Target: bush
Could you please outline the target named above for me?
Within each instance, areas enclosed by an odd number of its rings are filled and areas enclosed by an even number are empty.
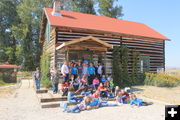
[[[180,85],[180,78],[173,76],[172,76],[165,74],[161,74],[149,73],[144,74],[146,75],[144,82],[145,85],[150,85],[160,87],[175,87],[179,85]]]
[[[47,88],[51,87],[51,83],[50,79],[48,75],[50,72],[50,68],[49,70],[50,66],[50,58],[48,53],[43,53],[43,55],[41,57],[41,68],[42,76],[41,85],[46,88]]]

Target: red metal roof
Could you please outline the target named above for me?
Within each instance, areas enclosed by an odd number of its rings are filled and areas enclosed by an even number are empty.
[[[169,40],[169,38],[168,38],[156,31],[146,25],[142,23],[133,22],[129,21],[112,18],[107,17],[81,13],[69,11],[65,11],[61,10],[62,17],[56,16],[52,16],[51,12],[52,12],[53,9],[51,8],[45,8],[45,12],[48,19],[50,23],[50,25],[55,26],[61,26],[79,28],[88,29],[104,31],[108,32],[119,33],[123,34],[139,36],[148,37],[166,40]]]
[[[1,63],[0,68],[20,68],[20,66],[8,64],[2,64]]]

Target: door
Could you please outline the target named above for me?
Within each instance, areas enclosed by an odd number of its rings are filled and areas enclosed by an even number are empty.
[[[149,72],[150,70],[150,56],[147,56],[143,55],[145,56],[140,56],[140,68],[141,72]]]

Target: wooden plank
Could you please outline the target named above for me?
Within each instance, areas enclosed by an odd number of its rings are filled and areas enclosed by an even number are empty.
[[[49,91],[46,89],[39,89],[41,90],[36,90],[36,92],[37,94],[42,93],[47,93]]]
[[[54,103],[50,102],[52,103],[43,103],[41,104],[41,108],[55,108],[60,107],[60,102],[52,102]],[[80,102],[77,102],[73,103],[67,103],[68,106],[75,105],[79,103]]]

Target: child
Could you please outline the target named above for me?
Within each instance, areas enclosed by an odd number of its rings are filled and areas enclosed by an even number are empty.
[[[136,105],[137,106],[139,107],[142,106],[142,99],[138,99],[135,94],[132,93],[131,96],[132,102],[131,100],[130,104],[132,107]]]
[[[74,80],[75,80],[77,76],[78,70],[76,66],[78,65],[74,64],[73,65],[72,69],[71,67],[72,71],[71,72],[74,77],[73,81]]]
[[[119,87],[120,86],[116,86],[115,89],[115,96],[117,96],[117,94],[121,91]]]
[[[92,82],[94,78],[95,73],[95,69],[92,63],[90,63],[90,66],[88,68],[89,77],[88,78],[88,84],[91,85],[92,85]]]
[[[90,102],[88,106],[87,107],[88,111],[90,109],[95,109],[99,107],[100,101],[96,98],[90,97],[89,100]]]
[[[66,111],[69,113],[78,113],[82,111],[87,109],[87,104],[88,106],[90,97],[86,96],[85,96],[83,101],[80,103],[71,108],[67,108],[67,103],[61,106],[62,108],[63,106],[65,112]]]
[[[100,86],[98,87],[98,91],[100,91],[100,97],[105,98],[103,97],[107,98],[108,96],[107,88],[105,87],[103,83],[100,83]]]
[[[62,96],[67,96],[69,83],[68,82],[64,82],[66,83],[62,84],[62,92],[63,92]]]
[[[122,96],[122,100],[124,104],[127,104],[129,99],[129,95],[128,92],[127,92],[123,90],[121,90]]]
[[[77,102],[83,100],[80,98],[75,98],[74,95],[74,88],[72,86],[68,88],[68,92],[67,99],[68,102]]]
[[[101,82],[104,83],[108,80],[107,79],[105,75],[102,75]]]
[[[95,98],[99,98],[100,94],[100,93],[97,89],[93,94],[92,96]]]
[[[123,93],[119,92],[116,97],[116,102],[118,105],[122,105],[123,101],[122,98],[122,94]]]
[[[76,92],[78,89],[79,89],[82,84],[81,81],[80,76],[76,76],[78,77],[76,78],[73,85]]]
[[[87,83],[87,79],[85,75],[84,74],[81,80],[81,81],[83,84],[84,85],[88,84]]]
[[[87,90],[89,89],[87,85],[85,85],[80,89],[82,90],[81,95],[83,95],[87,96],[91,94],[91,91]]]
[[[95,79],[93,81],[93,88],[96,89],[97,89],[98,85],[99,87],[99,83],[100,83],[98,78],[96,76]]]

